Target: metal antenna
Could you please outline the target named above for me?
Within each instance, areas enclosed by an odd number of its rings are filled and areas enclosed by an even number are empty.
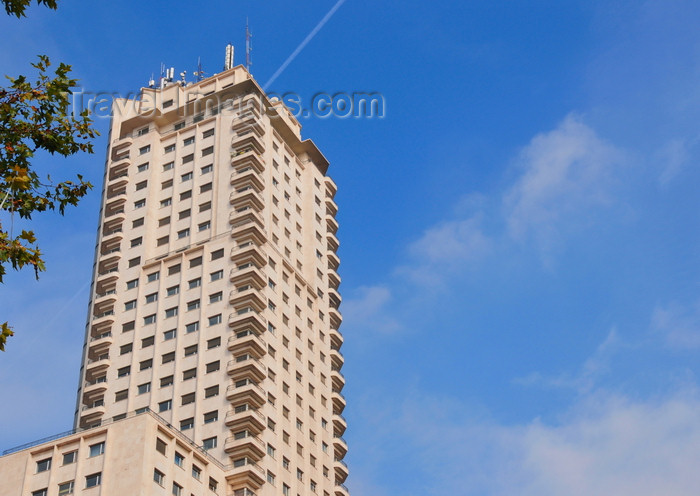
[[[225,59],[224,68],[225,71],[230,69],[233,68],[234,64],[234,47],[232,44],[228,44],[226,47]]]
[[[246,68],[249,73],[250,71],[250,67],[252,64],[252,59],[251,55],[252,49],[252,34],[249,29],[248,18],[246,18]]]
[[[204,77],[205,72],[202,67],[201,61],[201,57],[198,57],[197,71],[193,73],[196,77],[198,82],[205,78]]]

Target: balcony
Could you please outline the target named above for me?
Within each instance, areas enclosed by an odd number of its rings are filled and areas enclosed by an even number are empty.
[[[115,313],[113,309],[112,310],[108,310],[93,316],[91,324],[94,326],[103,326],[108,324],[110,325],[114,323],[115,319]]]
[[[341,279],[337,273],[337,272],[330,270],[327,274],[330,287],[335,288],[333,289],[338,289],[339,286],[341,282]]]
[[[228,411],[225,418],[225,422],[226,426],[233,430],[238,429],[245,429],[254,432],[255,434],[259,434],[266,428],[266,421],[264,416],[256,410],[249,408],[244,410],[239,407],[232,410]]]
[[[331,199],[335,197],[335,195],[337,192],[337,186],[335,183],[330,177],[326,176],[325,178],[324,176],[324,183],[326,187],[326,197]]]
[[[328,261],[328,269],[337,272],[338,269],[340,264],[340,260],[338,256],[335,252],[329,251],[327,251],[326,254]]]
[[[240,361],[240,357],[228,362],[228,366],[227,370],[230,377],[235,381],[242,379],[250,379],[256,382],[261,382],[265,379],[267,371],[266,367],[258,359],[254,358],[250,355],[245,354],[241,356],[249,358]]]
[[[228,466],[226,478],[227,483],[232,486],[248,486],[258,490],[262,486],[265,481],[265,473],[263,469],[252,460],[244,458],[233,461],[232,465]]]
[[[235,119],[232,125],[232,130],[237,132],[240,134],[250,131],[254,133],[258,136],[263,136],[265,131],[264,128],[259,120],[259,116],[253,111],[248,109],[243,111],[239,117]]]
[[[260,137],[255,133],[251,131],[247,131],[234,137],[231,144],[235,154],[241,153],[245,153],[252,150],[260,154],[264,152],[265,147]]]
[[[240,488],[242,489],[237,489],[233,491],[233,496],[257,496],[254,492],[247,488]]]
[[[108,182],[108,187],[113,188],[121,188],[126,187],[129,181],[128,178],[128,172],[122,172],[122,173],[110,175]]]
[[[344,365],[344,359],[343,355],[338,348],[331,347],[330,355],[331,361],[331,367],[339,370]]]
[[[328,232],[329,232],[335,235],[337,233],[338,227],[338,223],[334,217],[329,215],[325,216]]]
[[[348,449],[347,442],[341,437],[334,437],[333,442],[334,450],[336,459],[343,459],[347,453]]]
[[[333,414],[332,420],[333,422],[333,428],[334,436],[342,436],[347,428],[347,422],[345,418],[340,414]]]
[[[238,287],[249,285],[255,288],[260,289],[264,288],[267,282],[260,273],[260,268],[250,262],[248,262],[231,269],[230,274],[230,281]]]
[[[242,291],[238,291],[234,290],[230,292],[229,303],[236,309],[248,306],[253,308],[258,312],[262,312],[267,306],[265,301],[261,297],[258,290],[252,288]]]
[[[248,205],[253,206],[260,211],[264,208],[264,203],[261,194],[253,188],[251,187],[247,189],[241,188],[230,193],[229,202],[235,209]]]
[[[122,255],[119,249],[114,250],[116,251],[100,255],[99,259],[98,272],[103,273],[108,271],[114,268],[118,268],[118,263],[121,259]]]
[[[255,461],[259,461],[265,454],[265,446],[260,439],[251,435],[239,436],[234,435],[227,438],[224,445],[224,451],[231,457],[244,457],[249,458]],[[242,431],[247,434],[247,431]]]
[[[267,263],[267,259],[256,244],[251,242],[247,242],[232,248],[230,254],[231,261],[238,265],[243,265],[247,263],[253,263],[258,267],[264,267]]]
[[[342,335],[339,331],[339,330],[335,328],[331,328],[330,331],[331,347],[336,349],[340,349],[344,341],[344,339]]]
[[[115,138],[112,142],[112,152],[113,156],[117,154],[118,151],[123,149],[129,146],[133,143],[133,138],[129,135],[119,138]]]
[[[227,387],[227,398],[230,402],[239,404],[243,403],[247,403],[259,408],[263,406],[266,402],[266,396],[264,391],[255,383],[248,379],[243,379]]]
[[[238,190],[249,186],[252,187],[259,192],[264,189],[264,184],[258,172],[252,168],[243,168],[239,171],[233,172],[230,177],[230,184]]]
[[[108,354],[94,359],[88,359],[86,366],[86,371],[93,375],[106,370],[111,366],[111,361]]]
[[[266,237],[263,229],[256,223],[250,222],[242,225],[234,226],[231,231],[231,237],[239,243],[250,240],[260,245],[264,244],[266,241]]]
[[[332,233],[328,232],[326,234],[327,246],[328,250],[336,253],[339,247],[339,241],[336,236]]]
[[[107,331],[90,338],[89,346],[90,350],[90,354],[97,355],[101,355],[107,352],[109,348],[113,343],[113,339],[111,331]]]
[[[338,209],[337,205],[336,204],[332,199],[326,197],[325,201],[326,211],[326,215],[334,217],[337,215]]]
[[[252,150],[250,151],[239,154],[233,156],[231,162],[232,167],[237,171],[243,169],[247,167],[251,167],[259,173],[263,172],[265,168],[263,161],[259,154]]]
[[[89,402],[91,399],[103,394],[107,388],[107,382],[104,377],[98,380],[85,383],[83,390],[83,402]]]
[[[88,424],[95,421],[102,417],[105,413],[106,409],[104,403],[105,402],[101,400],[96,402],[91,405],[87,405],[83,406],[80,415],[80,421],[82,426],[84,423]]]
[[[234,229],[252,223],[256,223],[260,228],[264,227],[264,223],[261,216],[255,209],[249,206],[245,206],[233,211],[229,215],[229,222]]]
[[[328,290],[329,299],[329,303],[332,308],[337,309],[338,309],[342,300],[341,296],[340,295],[336,289],[332,287],[331,286]]]
[[[342,322],[342,316],[338,310],[338,309],[331,306],[329,309],[329,315],[331,327],[338,328],[341,326]]]
[[[344,483],[347,478],[348,474],[348,468],[346,464],[343,460],[335,459],[334,464],[335,480],[336,484],[340,484]]]
[[[341,483],[336,485],[334,489],[334,495],[337,496],[350,496],[348,488],[343,484]]]
[[[262,340],[257,334],[246,327],[246,328],[229,337],[228,344],[228,350],[235,354],[245,354],[247,353],[259,358],[266,354],[266,348]]]
[[[343,411],[346,405],[345,399],[341,392],[334,391],[331,393],[331,397],[333,404],[333,414],[342,414]]]
[[[340,392],[344,388],[345,384],[345,378],[340,370],[336,367],[332,367],[331,372],[332,390]]]
[[[267,322],[265,318],[251,308],[249,307],[244,307],[243,309],[239,310],[234,313],[230,314],[228,324],[231,329],[236,332],[248,329],[255,331],[260,334],[262,334],[266,328]]]

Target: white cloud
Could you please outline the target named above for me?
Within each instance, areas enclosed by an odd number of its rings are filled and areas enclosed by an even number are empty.
[[[423,467],[431,485],[428,494],[448,494],[490,496],[587,496],[605,494],[645,496],[672,495],[676,496],[695,495],[700,484],[700,473],[696,467],[700,454],[700,400],[692,390],[658,400],[634,401],[625,397],[601,392],[589,395],[572,407],[559,421],[547,423],[537,419],[520,425],[504,425],[488,419],[476,419],[456,403],[429,397],[415,397],[401,409],[399,426],[416,458],[416,464]]]
[[[671,303],[665,306],[658,306],[654,309],[651,320],[651,326],[653,331],[662,335],[669,347],[679,349],[695,349],[700,348],[700,301],[691,306],[684,306],[677,303]]]
[[[622,152],[600,138],[594,131],[575,116],[569,114],[555,130],[535,136],[520,154],[517,162],[523,173],[504,196],[505,218],[509,233],[514,239],[523,240],[531,234],[544,249],[560,236],[560,232],[572,226],[586,222],[593,208],[609,205],[612,201],[610,189],[613,178],[612,169],[622,161]]]
[[[350,297],[343,300],[343,314],[345,323],[356,328],[362,328],[377,331],[384,333],[390,333],[400,329],[400,325],[389,313],[386,308],[392,297],[391,292],[386,286],[363,286],[352,292]]]

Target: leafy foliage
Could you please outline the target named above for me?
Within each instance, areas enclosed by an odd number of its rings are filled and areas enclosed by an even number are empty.
[[[7,15],[14,15],[18,18],[25,16],[25,11],[27,7],[31,4],[31,0],[2,0],[3,5],[4,4]],[[57,0],[37,0],[37,4],[41,5],[42,4],[50,8],[55,10],[57,7]]]
[[[10,85],[0,89],[0,213],[8,211],[10,221],[9,232],[0,219],[0,283],[8,265],[17,270],[26,266],[33,267],[36,276],[46,268],[33,231],[24,231],[14,236],[12,223],[15,215],[25,219],[31,219],[33,213],[57,209],[62,215],[68,205],[76,205],[92,186],[79,175],[75,181],[68,180],[54,183],[48,175],[44,180],[32,167],[31,160],[37,150],[67,156],[80,152],[93,152],[91,141],[98,133],[91,128],[91,122],[87,110],[76,116],[69,112],[71,89],[76,86],[77,80],[69,78],[70,66],[61,63],[53,74],[49,74],[50,60],[45,56],[39,56],[39,61],[32,65],[38,72],[37,80],[31,83],[25,76],[9,77]],[[6,323],[1,327],[0,350],[4,350],[4,343],[12,333]],[[9,3],[26,7],[29,2],[16,0]],[[56,2],[45,1],[50,6]]]

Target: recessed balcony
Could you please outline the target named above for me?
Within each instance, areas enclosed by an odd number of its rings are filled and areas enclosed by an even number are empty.
[[[101,395],[106,391],[107,387],[107,381],[104,376],[94,381],[86,382],[83,389],[83,402],[91,404],[95,399],[97,397]]]
[[[337,186],[334,181],[330,177],[326,176],[324,178],[324,183],[326,187],[326,197],[331,199],[334,198],[334,197],[337,192]]]
[[[229,215],[229,222],[232,226],[233,229],[252,223],[257,224],[261,229],[264,225],[262,218],[257,211],[249,206],[246,206],[232,211]]]
[[[267,263],[267,259],[263,254],[259,246],[251,242],[247,242],[232,248],[230,257],[233,262],[238,265],[243,265],[247,263],[253,263],[258,267],[264,267]]]
[[[329,286],[337,290],[341,282],[341,279],[337,273],[338,272],[332,271],[334,270],[329,270],[327,274],[328,276]]]
[[[111,331],[108,331],[90,338],[89,347],[89,353],[92,355],[101,355],[108,352],[110,347],[113,343],[113,339]]]
[[[255,434],[259,434],[266,428],[266,421],[264,416],[257,410],[250,408],[244,409],[239,407],[227,412],[225,419],[225,425],[233,430],[244,429],[254,432]]]
[[[336,234],[338,229],[339,228],[338,223],[334,217],[329,215],[325,216],[327,227],[328,232],[333,233],[331,234]]]
[[[332,308],[337,309],[338,309],[342,300],[342,299],[338,291],[334,288],[333,287],[329,287],[328,291],[329,299],[329,303]]]
[[[264,208],[264,203],[261,194],[252,187],[247,189],[241,188],[231,192],[229,198],[229,203],[236,209],[248,205],[254,206],[256,208],[260,211]]]
[[[343,411],[346,405],[345,397],[339,392],[333,391],[331,394],[333,405],[333,413],[342,414]]]
[[[258,408],[262,407],[266,401],[266,396],[264,391],[254,382],[248,379],[243,379],[227,387],[227,399],[232,403],[247,403]]]
[[[108,182],[108,187],[113,188],[122,188],[126,187],[129,181],[128,178],[128,172],[123,172],[121,173],[116,173],[110,176]]]
[[[92,375],[94,375],[100,372],[105,371],[111,366],[111,360],[109,359],[109,355],[105,355],[92,359],[88,359],[86,366],[86,370]]]
[[[332,418],[334,431],[334,436],[342,436],[347,428],[347,422],[343,415],[334,413]]]
[[[327,251],[326,254],[328,261],[328,269],[333,271],[337,271],[339,267],[340,263],[340,259],[336,253],[331,251]]]
[[[234,171],[230,176],[230,184],[238,190],[250,186],[254,188],[258,192],[264,190],[264,184],[258,172],[252,168],[242,168],[238,171]]]
[[[242,458],[234,460],[233,464],[228,466],[226,478],[227,483],[232,486],[246,486],[258,489],[262,486],[265,481],[265,471],[251,459]]]
[[[341,392],[345,385],[345,378],[340,370],[336,367],[332,367],[331,373],[332,389]]]
[[[339,247],[339,241],[336,236],[332,233],[328,232],[326,234],[327,246],[328,250],[336,253]]]
[[[93,422],[101,418],[105,413],[106,410],[103,399],[90,405],[84,405],[81,410],[80,417],[81,425],[84,423],[88,424]]]
[[[350,496],[348,488],[343,484],[341,483],[337,483],[334,489],[334,495],[337,496]]]
[[[348,449],[347,442],[341,437],[334,437],[333,442],[335,457],[337,459],[343,459],[347,453]]]
[[[344,359],[343,355],[338,348],[331,347],[330,355],[332,368],[341,369],[344,363]]]
[[[231,163],[232,167],[238,171],[247,167],[252,167],[259,173],[263,172],[265,168],[263,161],[259,154],[252,150],[250,151],[234,155],[232,158]]]
[[[229,303],[236,309],[248,306],[252,307],[258,312],[262,312],[267,306],[261,297],[258,290],[252,287],[243,291],[238,291],[234,290],[230,292]]]
[[[261,138],[265,131],[263,126],[255,112],[246,109],[243,113],[233,121],[231,129],[241,135],[248,131],[252,132]]]
[[[112,152],[113,156],[118,155],[117,151],[118,152],[129,146],[133,143],[133,139],[131,135],[126,135],[126,136],[112,140]]]
[[[333,217],[337,216],[338,208],[336,204],[332,199],[326,197],[325,201],[326,211],[326,215]]]
[[[245,153],[252,150],[260,154],[264,152],[265,148],[261,138],[256,133],[249,131],[250,132],[245,132],[234,137],[231,144],[235,154],[242,152]]]
[[[238,436],[234,435],[227,438],[224,445],[224,451],[231,457],[237,458],[240,457],[246,457],[258,461],[265,455],[265,446],[260,439],[252,435]],[[242,431],[248,434],[247,431]]]
[[[250,240],[260,245],[264,244],[266,241],[266,237],[262,228],[257,223],[251,222],[248,223],[232,227],[231,233],[231,237],[239,243],[241,243]]]
[[[348,476],[349,471],[346,463],[343,460],[335,459],[334,464],[335,480],[336,484],[340,484],[344,483]]]
[[[249,285],[258,289],[264,288],[266,281],[260,273],[260,268],[251,262],[248,262],[231,269],[229,278],[231,282],[238,287]]]
[[[266,367],[257,359],[250,355],[244,354],[228,362],[228,366],[227,370],[230,377],[235,381],[248,378],[256,382],[262,382],[266,376]],[[246,359],[241,360],[242,357]]]
[[[259,358],[266,354],[266,348],[263,342],[256,332],[252,331],[249,327],[245,327],[244,329],[229,337],[228,344],[228,350],[235,354],[243,354],[247,353]]]
[[[329,315],[331,327],[338,328],[341,326],[342,322],[342,317],[340,313],[337,308],[331,307],[329,309]]]
[[[335,328],[331,328],[330,331],[331,347],[333,348],[340,349],[344,341],[344,339],[342,335],[339,330]]]

